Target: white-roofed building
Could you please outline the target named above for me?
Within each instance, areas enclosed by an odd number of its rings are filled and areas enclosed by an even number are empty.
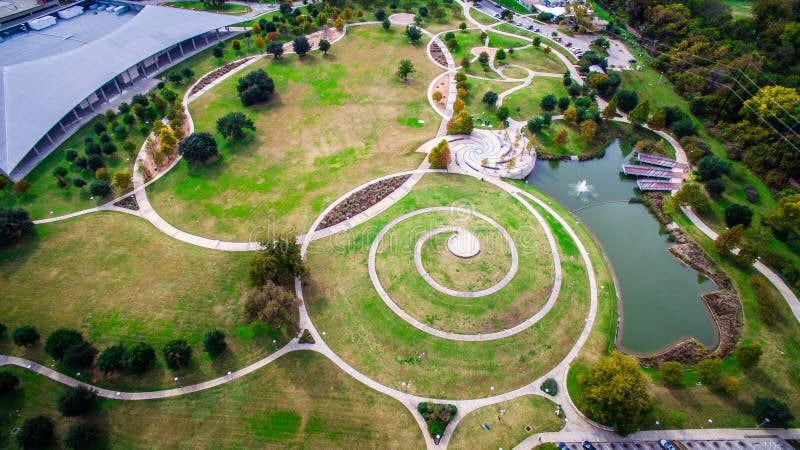
[[[145,6],[139,13],[106,34],[86,43],[69,42],[73,47],[54,54],[50,51],[41,58],[21,57],[11,64],[0,66],[0,170],[15,180],[24,176],[55,147],[54,141],[70,134],[82,117],[99,113],[110,96],[121,94],[125,88],[148,76],[153,75],[190,52],[220,38],[219,30],[242,20],[238,17],[157,6]],[[3,47],[36,32],[30,32],[25,35],[0,43],[0,64],[14,58],[3,58]],[[45,30],[51,34],[58,31],[58,24]]]

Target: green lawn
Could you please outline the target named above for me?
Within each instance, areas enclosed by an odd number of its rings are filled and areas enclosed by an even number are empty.
[[[520,67],[510,66],[504,66],[501,70],[503,74],[507,77],[514,79],[523,79],[528,76],[528,72]]]
[[[521,4],[513,0],[496,0],[496,3],[498,3],[504,7],[518,13],[523,14],[529,14],[530,10]]]
[[[185,9],[222,13],[236,15],[241,15],[251,11],[250,7],[243,5],[231,3],[225,3],[219,6],[213,6],[201,1],[178,1],[174,2],[167,2],[160,4],[162,5]]]
[[[244,324],[242,302],[247,287],[246,273],[251,254],[208,250],[180,242],[158,231],[148,222],[122,213],[96,213],[57,223],[36,226],[34,235],[17,245],[0,252],[0,302],[3,322],[11,329],[24,325],[34,325],[44,337],[57,328],[67,327],[79,330],[98,350],[120,342],[128,344],[143,341],[153,345],[159,353],[165,342],[174,339],[185,339],[194,347],[195,363],[179,375],[186,383],[202,381],[261,359],[274,349],[271,342],[274,337],[286,343],[287,337],[267,326]],[[116,388],[148,389],[173,386],[172,373],[161,368],[157,368],[143,377],[105,378],[91,371],[84,371],[81,379]],[[225,332],[231,352],[218,362],[212,362],[202,349],[203,334],[216,328]],[[0,353],[18,355],[47,364],[51,361],[40,346],[27,350],[11,345],[10,339],[0,340]]]
[[[397,402],[355,381],[322,356],[309,352],[288,354],[264,368],[241,379],[216,388],[167,400],[122,402],[111,400],[100,400],[98,410],[85,418],[97,424],[107,436],[108,447],[114,449],[155,448],[273,448],[277,447],[336,448],[421,448],[425,446],[421,432],[407,409]],[[69,425],[79,419],[64,418],[55,410],[56,400],[64,387],[21,368],[7,368],[22,380],[22,389],[0,403],[0,413],[5,418],[0,425],[0,447],[18,448],[15,439],[10,438],[10,430],[34,415],[46,414],[56,422],[56,433],[59,438],[63,437]]]
[[[525,46],[530,44],[530,41],[523,38],[517,38],[489,31],[488,33],[489,39],[489,47],[506,49]]]
[[[552,432],[560,430],[564,424],[564,420],[554,415],[556,404],[550,400],[540,397],[527,395],[517,399],[482,408],[471,413],[464,418],[456,429],[450,441],[449,448],[458,449],[510,449],[530,435],[545,432]],[[491,426],[488,431],[483,428],[483,423],[487,423]],[[530,431],[525,430],[525,426],[530,426]],[[501,408],[505,412],[500,416]]]
[[[478,211],[488,210],[487,215],[506,229],[517,244],[520,269],[508,285],[495,294],[477,298],[457,298],[435,291],[418,273],[414,264],[414,246],[423,233],[439,226],[455,225],[467,228],[480,239],[481,253],[470,261],[451,256],[444,243],[451,233],[437,235],[438,240],[426,242],[422,252],[422,263],[433,279],[448,288],[465,291],[475,291],[489,288],[499,282],[508,273],[511,263],[511,252],[506,241],[494,227],[480,219],[460,214],[430,213],[410,218],[398,224],[387,233],[376,259],[376,270],[386,291],[400,307],[421,322],[443,331],[471,334],[497,332],[517,325],[541,309],[549,297],[554,281],[552,258],[546,238],[540,227],[529,221],[517,221],[517,217],[526,217],[527,211],[518,202],[502,201],[504,197],[497,195],[486,196],[478,194],[469,199]],[[438,251],[433,247],[438,243]]]
[[[22,194],[13,192],[10,185],[0,191],[0,206],[25,208],[34,220],[61,215],[80,210],[95,207],[113,198],[91,198],[87,187],[80,189],[71,184],[73,178],[79,177],[90,183],[95,180],[94,173],[88,170],[82,170],[65,160],[65,155],[68,150],[75,150],[80,155],[84,155],[84,139],[88,136],[98,138],[93,129],[94,123],[105,122],[105,118],[95,117],[71,136],[35,167],[25,178],[31,185],[30,189]],[[112,157],[104,157],[109,173],[113,175],[114,171],[132,170],[132,158],[122,150],[120,141],[113,139],[118,149]],[[56,177],[51,174],[58,165],[69,169],[67,177],[69,184],[65,189],[58,187]],[[135,126],[128,139],[135,143],[137,153],[144,139]]]
[[[455,204],[471,206],[476,198],[475,209],[495,217],[495,205],[516,200],[494,188],[470,177],[453,175],[426,175],[411,193],[378,217],[344,234],[314,242],[309,249],[308,263],[311,274],[305,293],[306,306],[318,329],[326,334],[326,341],[335,352],[361,372],[386,385],[399,388],[401,380],[412,381],[410,392],[426,396],[450,398],[470,398],[488,395],[492,385],[498,393],[522,386],[551,368],[562,359],[582,329],[588,306],[588,280],[576,249],[561,227],[551,219],[546,219],[553,232],[561,254],[564,279],[571,281],[563,284],[559,299],[547,316],[530,328],[509,338],[485,342],[460,342],[436,338],[412,327],[392,312],[375,293],[366,268],[368,251],[377,232],[391,219],[403,213],[428,206]],[[502,220],[515,220],[520,228],[529,225],[536,220],[526,213]],[[496,198],[487,205],[481,198]]]
[[[726,0],[723,2],[731,8],[731,12],[734,17],[745,17],[750,16],[752,7],[754,2],[751,0]]]
[[[516,64],[524,66],[534,71],[563,74],[567,69],[560,59],[551,53],[546,55],[543,47],[532,47],[524,50],[518,50],[511,54],[507,55],[506,62],[510,64]]]
[[[453,32],[456,38],[458,44],[458,48],[450,52],[456,64],[460,64],[462,58],[465,57],[473,58],[474,56],[471,50],[477,47],[483,47],[483,41],[480,40],[481,30],[468,30],[462,31],[458,30]],[[477,61],[473,64],[480,66]]]
[[[471,8],[470,16],[479,23],[483,25],[490,25],[499,21],[495,18],[490,16],[474,8]]]
[[[350,29],[346,37],[336,43],[325,58],[316,51],[300,60],[295,56],[260,61],[247,70],[264,68],[276,82],[276,95],[269,103],[248,108],[243,107],[234,93],[238,77],[231,77],[190,104],[197,130],[214,130],[216,119],[231,111],[243,111],[256,122],[257,133],[243,141],[229,143],[218,137],[220,159],[208,165],[195,168],[183,162],[149,188],[148,193],[155,208],[168,222],[189,232],[221,239],[243,240],[264,237],[266,233],[302,234],[326,205],[352,187],[389,172],[417,167],[422,157],[414,152],[419,145],[434,135],[439,123],[438,116],[431,110],[426,98],[427,85],[440,70],[426,58],[424,45],[410,46],[399,30],[384,31],[378,25]],[[412,60],[418,71],[405,83],[395,75],[397,61],[401,56]],[[348,55],[361,55],[357,61]]]
[[[518,27],[505,23],[496,26],[495,29],[526,37],[532,39],[538,36],[541,40],[542,44],[551,47],[553,51],[557,51],[565,56],[574,63],[577,63],[577,58],[573,54],[556,43],[549,38],[538,34],[531,31],[522,29]]]
[[[549,94],[553,94],[558,98],[568,95],[562,83],[562,78],[535,76],[532,85],[514,92],[505,98],[503,104],[508,107],[512,118],[518,120],[527,120],[534,116],[541,114],[542,110],[540,106],[541,99]]]
[[[491,91],[499,94],[520,84],[519,82],[511,82],[491,81],[468,78],[467,82],[469,94],[465,100],[466,108],[474,117],[489,122],[492,128],[498,128],[500,123],[495,114],[494,105],[488,106],[481,101],[486,92]]]

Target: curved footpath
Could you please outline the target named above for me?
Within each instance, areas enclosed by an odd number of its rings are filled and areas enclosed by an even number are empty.
[[[460,420],[474,410],[527,395],[536,395],[551,399],[562,406],[567,421],[562,432],[531,436],[520,444],[519,448],[529,448],[543,441],[575,441],[590,438],[612,442],[622,442],[632,439],[654,439],[656,435],[670,437],[672,432],[684,439],[713,439],[741,435],[748,430],[682,430],[674,432],[650,431],[637,433],[627,438],[623,438],[584,417],[575,407],[567,392],[567,375],[569,367],[589,337],[597,314],[598,300],[597,284],[592,264],[587,251],[570,225],[542,200],[500,179],[455,168],[454,172],[482,179],[499,187],[521,202],[541,221],[537,211],[532,207],[534,203],[551,215],[563,226],[578,248],[586,268],[590,287],[590,307],[582,332],[564,359],[546,374],[521,388],[496,396],[467,400],[432,399],[402,392],[385,386],[358,372],[330,349],[313,325],[303,302],[300,307],[300,329],[307,329],[315,339],[315,344],[299,344],[297,338],[267,357],[234,372],[202,383],[173,389],[147,392],[122,392],[91,386],[34,362],[11,356],[0,355],[0,365],[14,365],[25,368],[68,386],[84,385],[96,389],[101,397],[124,400],[142,400],[174,397],[219,386],[254,372],[290,352],[301,350],[315,351],[325,356],[356,380],[399,401],[407,407],[423,432],[428,448],[436,447],[416,406],[421,401],[447,402],[457,406],[458,414],[447,428],[439,446],[446,447]],[[389,175],[363,184],[340,197],[320,214],[306,235],[298,237],[304,256],[312,241],[350,228],[375,216],[401,199],[425,173],[445,172],[441,170],[429,170],[426,158],[418,169]],[[178,163],[179,157],[165,170],[147,184],[139,177],[132,192],[103,205],[57,217],[39,220],[37,224],[55,222],[98,211],[115,211],[136,215],[147,219],[160,230],[175,238],[194,245],[221,250],[242,251],[257,249],[257,243],[222,242],[185,233],[163,221],[154,210],[147,199],[145,189]],[[397,191],[365,212],[339,225],[316,231],[317,227],[327,213],[358,190],[378,180],[409,173],[412,177]],[[452,105],[456,98],[454,77],[456,70],[451,54],[437,36],[423,29],[423,33],[439,45],[446,57],[450,86],[446,109],[444,114],[432,105],[443,118],[435,140],[446,134],[446,124],[453,112]],[[800,321],[800,303],[791,291],[774,273],[758,262],[756,268],[766,275],[786,298],[796,316]],[[562,387],[556,397],[546,396],[538,387],[545,378],[555,378]],[[131,195],[135,195],[140,205],[140,212],[113,206],[113,203]],[[684,212],[709,237],[716,235],[689,210]],[[465,16],[484,31],[497,25],[485,26],[471,18],[469,4],[456,0],[465,11]],[[581,83],[581,78],[569,60],[559,52],[554,53],[567,65],[575,80]],[[685,161],[685,152],[672,137],[654,130],[670,142],[676,149],[676,154]],[[782,437],[800,437],[799,430],[769,430]],[[298,298],[303,299],[300,279],[295,279],[295,285]],[[258,60],[260,55],[225,76],[227,77]],[[558,295],[552,295],[544,309],[549,311]],[[191,115],[187,114],[191,130],[194,126]],[[184,100],[188,111],[189,89]],[[515,35],[497,30],[491,31],[511,36]],[[440,77],[436,77],[429,87],[429,93],[433,85]],[[531,71],[526,79],[534,77]],[[549,227],[545,227],[549,237]]]

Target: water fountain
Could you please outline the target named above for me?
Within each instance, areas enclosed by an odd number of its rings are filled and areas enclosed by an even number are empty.
[[[590,198],[597,197],[593,190],[595,189],[593,185],[588,184],[587,180],[582,180],[577,183],[570,185],[575,196],[577,196],[580,200],[584,202],[589,202]]]

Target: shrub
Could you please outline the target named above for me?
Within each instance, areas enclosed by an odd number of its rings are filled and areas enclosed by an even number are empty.
[[[683,379],[683,367],[680,362],[674,361],[667,361],[660,366],[659,372],[664,383],[669,386],[673,386],[673,387],[682,385]]]
[[[98,441],[100,438],[100,430],[98,426],[94,424],[86,422],[78,422],[70,426],[64,439],[64,447],[74,450],[80,450],[96,448]]]
[[[493,107],[494,107],[496,103],[498,98],[498,94],[492,91],[487,91],[483,96],[481,101],[488,106]]]
[[[105,180],[96,180],[91,183],[89,188],[89,192],[94,196],[100,197],[104,197],[108,196],[111,192],[111,188],[109,182]]]
[[[77,177],[72,180],[72,184],[76,187],[78,188],[82,188],[87,185],[86,181],[80,178]]]
[[[541,390],[547,394],[554,397],[558,392],[558,385],[555,379],[549,378],[543,382],[541,386]]]
[[[174,340],[167,343],[163,349],[163,355],[168,367],[174,370],[185,368],[190,362],[192,355],[192,349],[185,340]]]
[[[0,247],[16,241],[29,233],[33,231],[33,223],[30,219],[28,212],[26,210],[19,208],[0,207]]]
[[[763,352],[761,346],[757,344],[740,344],[735,350],[735,355],[738,362],[743,369],[751,369],[757,365]]]
[[[246,321],[251,322],[256,320],[270,324],[275,327],[286,326],[291,330],[296,330],[298,321],[298,312],[297,308],[299,303],[294,294],[280,286],[268,282],[265,286],[250,291],[247,295],[244,306],[244,315]]]
[[[90,366],[94,361],[97,351],[91,344],[83,340],[81,340],[72,344],[65,349],[62,362],[68,366],[79,368],[84,368]]]
[[[268,101],[274,92],[274,82],[262,68],[249,73],[238,80],[237,89],[238,93],[243,105],[248,106],[256,103]]]
[[[745,185],[745,196],[748,201],[749,202],[755,204],[759,203],[760,200],[759,195],[755,187],[751,185],[747,185],[746,187]]]
[[[724,377],[720,382],[720,387],[723,392],[727,395],[733,397],[739,394],[741,390],[741,383],[737,378],[733,377]]]
[[[787,404],[776,399],[770,398],[758,397],[755,402],[754,409],[754,415],[757,421],[761,422],[768,418],[771,427],[786,427],[794,420],[794,416],[790,410]]]
[[[124,345],[119,344],[106,348],[98,357],[96,363],[96,367],[101,371],[107,374],[110,373],[122,370],[125,366],[126,352]]]
[[[178,149],[180,154],[188,161],[194,163],[204,163],[214,158],[218,155],[218,151],[216,142],[211,134],[207,132],[197,132],[190,135],[178,144]]]
[[[48,448],[54,436],[54,425],[51,419],[46,416],[41,415],[30,418],[25,421],[16,435],[17,442],[24,450]]]
[[[683,185],[679,191],[675,194],[674,199],[681,206],[690,205],[695,209],[697,213],[702,215],[709,214],[712,210],[712,206],[710,201],[698,184],[694,183],[688,183]]]
[[[13,341],[15,345],[20,346],[31,347],[39,341],[40,337],[38,332],[35,327],[31,326],[23,326],[14,330],[11,335]]]
[[[0,371],[0,396],[8,395],[9,394],[16,390],[19,385],[19,378],[13,374],[7,371]]]
[[[91,410],[96,405],[96,391],[82,386],[78,386],[73,388],[69,388],[58,397],[57,408],[62,415],[66,417],[75,417]]]
[[[718,198],[724,193],[726,186],[722,180],[718,179],[712,179],[705,184],[705,188],[709,195],[713,198]]]
[[[88,156],[86,168],[93,172],[100,168],[105,167],[105,163],[103,159],[99,154],[93,154]]]
[[[214,330],[205,334],[203,341],[204,350],[213,358],[218,356],[225,351],[227,345],[225,341],[225,334],[220,330]]]
[[[293,40],[293,47],[295,52],[299,57],[303,57],[309,52],[311,48],[310,44],[308,40],[305,36],[299,36]]]
[[[721,367],[722,361],[718,358],[713,358],[711,359],[706,359],[696,364],[696,368],[700,379],[703,383],[708,385],[717,383],[720,379],[721,375]]]
[[[616,97],[617,101],[618,109],[626,113],[628,113],[636,107],[639,102],[639,98],[637,92],[630,90],[622,89],[617,92]]]
[[[679,120],[672,125],[672,131],[678,139],[680,139],[686,136],[692,136],[697,135],[697,129],[694,123],[688,117],[683,119]]]
[[[457,410],[455,406],[451,404],[440,404],[429,402],[422,402],[416,407],[426,422],[429,433],[433,437],[442,436],[448,424],[457,415]]]
[[[716,157],[716,156],[711,155],[703,157],[698,163],[697,172],[703,181],[707,181],[721,177],[722,175],[726,175],[730,173],[730,166],[728,162]]]
[[[65,350],[71,345],[77,342],[83,341],[84,339],[80,332],[72,329],[58,329],[51,333],[47,338],[45,342],[44,349],[54,360],[60,360],[63,358]]]
[[[23,180],[18,181],[12,185],[12,190],[16,193],[23,193],[29,190],[31,186],[30,182],[27,182],[29,181],[23,179]]]
[[[230,139],[242,139],[245,135],[245,130],[255,131],[255,127],[253,121],[244,114],[238,111],[229,113],[218,119],[216,123],[217,131],[224,137]]]
[[[557,98],[552,94],[548,94],[544,96],[540,102],[540,107],[545,111],[553,111],[555,108],[558,102]]]
[[[94,175],[96,179],[101,180],[109,181],[110,177],[107,168],[103,167],[101,168],[96,170]]]
[[[775,292],[769,283],[762,277],[758,275],[752,275],[749,280],[749,286],[753,289],[758,306],[757,312],[759,319],[768,324],[778,324],[782,319],[780,312],[780,305],[783,301]]]
[[[151,368],[156,358],[155,350],[148,344],[141,342],[134,345],[125,355],[124,365],[126,370],[134,374],[140,374],[145,372]]]
[[[747,227],[751,224],[753,213],[752,209],[744,205],[736,204],[732,204],[725,209],[725,222],[728,227],[731,228],[737,225],[741,224],[745,227]]]
[[[65,159],[69,162],[73,162],[77,159],[78,155],[77,151],[73,150],[74,149],[70,149],[65,152]]]

